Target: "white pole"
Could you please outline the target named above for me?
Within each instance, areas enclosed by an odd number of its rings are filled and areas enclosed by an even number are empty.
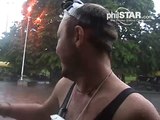
[[[30,17],[28,17],[27,25],[25,39],[24,48],[23,52],[23,56],[22,65],[21,72],[21,76],[20,80],[23,80],[24,67],[25,59],[26,54],[25,56],[26,52],[26,48],[28,37],[29,27]]]

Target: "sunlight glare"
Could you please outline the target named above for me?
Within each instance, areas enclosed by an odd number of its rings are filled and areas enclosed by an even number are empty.
[[[9,31],[9,27],[13,25],[14,23],[14,21],[18,21],[22,20],[23,17],[21,13],[22,9],[22,7],[23,3],[27,0],[0,0],[0,16],[1,14],[0,24],[1,28],[0,26],[0,37],[2,32],[7,32]]]
[[[153,0],[154,4],[154,9],[155,9],[157,14],[160,14],[160,0]]]
[[[29,11],[27,12],[31,12],[32,8],[31,6],[30,7],[29,6],[27,10]]]

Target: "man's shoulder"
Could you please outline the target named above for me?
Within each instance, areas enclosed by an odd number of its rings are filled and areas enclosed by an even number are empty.
[[[63,92],[67,90],[68,90],[73,83],[74,82],[69,79],[64,77],[60,79],[57,83],[55,87],[55,90],[59,93]]]
[[[43,105],[43,108],[51,114],[59,112],[58,111],[58,110],[64,99],[66,94],[67,94],[69,88],[73,82],[66,78],[61,78],[56,85],[51,95],[45,102]]]
[[[150,101],[149,101],[140,94],[138,93],[134,93],[130,95],[129,95],[126,99],[122,104],[118,110],[117,112],[117,116],[116,114],[115,117],[118,116],[122,116],[122,118],[125,120],[136,120],[134,119],[139,120],[160,120],[159,114],[158,113],[156,109]],[[122,115],[123,113],[123,116]],[[123,117],[124,116],[124,119]]]
[[[54,90],[60,104],[62,103],[71,86],[73,83],[74,82],[64,77],[60,79],[57,83]]]

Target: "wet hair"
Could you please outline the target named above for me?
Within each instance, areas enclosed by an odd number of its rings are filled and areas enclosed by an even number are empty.
[[[107,52],[107,53],[110,57],[112,48],[113,41],[114,41],[117,39],[118,35],[115,25],[112,21],[108,20],[107,19],[107,13],[109,13],[109,11],[100,5],[89,3],[85,3],[83,6],[77,9],[72,17],[76,18],[77,24],[78,25],[79,25],[85,29],[89,29],[92,31],[89,37],[89,40],[94,47],[100,52]],[[72,1],[70,0],[69,0],[70,2]]]

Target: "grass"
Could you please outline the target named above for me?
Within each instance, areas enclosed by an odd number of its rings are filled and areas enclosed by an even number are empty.
[[[136,76],[128,75],[130,76],[125,76],[125,83],[127,83],[127,84],[131,82],[132,81],[136,81]]]
[[[4,62],[0,61],[0,67],[9,67],[9,63],[8,62]]]

